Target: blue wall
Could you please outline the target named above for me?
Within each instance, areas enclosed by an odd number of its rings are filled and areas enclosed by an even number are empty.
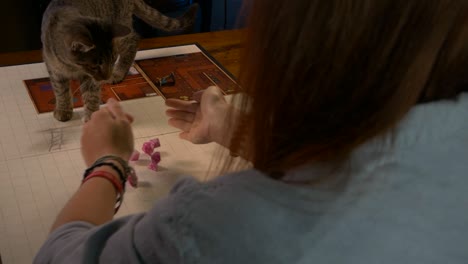
[[[210,31],[213,31],[227,29],[232,29],[237,28],[242,25],[238,18],[242,3],[242,0],[214,0],[212,4],[212,9],[211,24]]]
[[[135,17],[135,21],[134,26],[136,30],[143,38],[147,38],[161,36],[175,35],[183,33],[204,32],[238,28],[242,26],[242,22],[239,18],[239,14],[242,4],[242,0],[164,0],[170,3],[164,6],[164,1],[146,0],[156,8],[171,17],[177,17],[183,14],[187,10],[191,3],[195,2],[199,3],[200,7],[196,25],[192,31],[180,32],[171,32],[169,33],[154,29],[139,19]]]
[[[40,36],[40,26],[42,18],[42,14],[50,0],[0,0],[0,24],[4,25],[2,34],[4,38],[0,43],[0,52],[8,52],[26,50],[41,49]],[[196,26],[192,32],[200,32],[213,31],[238,28],[243,24],[238,21],[238,14],[242,4],[242,0],[145,0],[150,4],[171,16],[177,16],[183,13],[189,4],[193,2],[198,2],[201,7]],[[167,35],[167,33],[159,32],[137,21],[136,26],[144,37],[151,37]]]

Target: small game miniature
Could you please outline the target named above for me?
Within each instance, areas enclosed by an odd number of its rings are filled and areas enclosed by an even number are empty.
[[[174,86],[176,81],[174,72],[171,72],[170,74],[161,78],[157,78],[158,80],[158,84],[160,87],[163,86]]]

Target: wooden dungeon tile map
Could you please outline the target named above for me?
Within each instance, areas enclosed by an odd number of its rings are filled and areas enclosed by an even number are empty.
[[[104,84],[101,89],[102,92],[101,97],[103,102],[110,98],[114,98],[121,101],[161,95],[164,99],[173,98],[178,98],[184,100],[191,100],[194,92],[204,89],[210,86],[217,86],[222,90],[224,94],[232,94],[240,91],[240,87],[227,71],[205,51],[195,43],[194,45],[187,45],[187,52],[180,52],[181,48],[175,53],[167,52],[170,48],[158,53],[158,49],[144,51],[140,51],[133,66],[126,77],[121,83],[115,84]],[[24,83],[38,113],[44,113],[53,111],[55,106],[55,100],[51,84],[49,78],[25,79]],[[75,108],[82,107],[83,105],[78,81],[71,81],[70,86],[72,94],[72,98]]]
[[[143,78],[141,74],[130,74],[120,83],[115,85],[107,84],[103,85],[101,89],[101,98],[103,102],[107,101],[110,98],[114,98],[120,101],[157,95],[152,86]],[[55,99],[49,78],[41,78],[37,79],[24,80],[30,96],[33,101],[38,113],[50,112],[54,110],[55,104]],[[74,104],[74,108],[82,107],[83,103],[81,98],[81,94],[78,81],[70,81],[70,87],[73,95],[72,99]]]
[[[160,58],[155,58],[136,61],[136,68],[145,75],[165,99],[170,98],[177,98],[190,101],[192,93],[200,90],[205,89],[209,86],[218,86],[226,94],[231,94],[239,91],[239,86],[221,68],[216,66],[205,54],[200,52],[196,53],[184,54]],[[161,83],[161,76],[170,76],[166,83]]]

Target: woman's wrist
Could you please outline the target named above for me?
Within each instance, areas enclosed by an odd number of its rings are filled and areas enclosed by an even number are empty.
[[[106,156],[99,159],[85,171],[82,182],[82,185],[90,181],[100,181],[105,180],[114,187],[116,198],[116,205],[114,213],[117,213],[122,203],[125,191],[125,187],[127,179],[127,170],[124,163],[120,159],[113,156]]]
[[[101,166],[93,168],[89,173],[97,172],[100,171],[104,171],[110,173],[119,180],[120,180],[120,176],[118,171],[114,168],[113,167],[104,165],[105,166]],[[106,163],[111,163],[123,173],[125,171],[121,164],[119,162],[112,160],[106,160]]]
[[[106,182],[112,187],[115,192],[115,196],[117,197],[117,201],[116,204],[120,203],[119,202],[119,197],[122,197],[124,192],[122,182],[121,183],[119,176],[115,175],[115,171],[110,170],[106,170],[104,167],[104,169],[100,169],[92,172],[85,178],[83,179],[81,184],[82,186],[87,184],[90,182],[101,181]]]
[[[219,115],[218,117],[219,119],[213,124],[216,124],[211,131],[211,135],[212,141],[217,143],[227,148],[228,148],[230,143],[233,132],[233,125],[232,121],[235,121],[238,115],[237,111],[231,104],[226,104],[219,108],[218,110],[219,113],[224,113],[224,115]]]

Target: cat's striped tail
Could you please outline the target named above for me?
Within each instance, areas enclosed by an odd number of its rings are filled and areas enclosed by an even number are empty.
[[[177,18],[173,18],[166,16],[157,10],[153,8],[148,5],[142,0],[134,1],[135,5],[134,14],[141,19],[153,27],[162,30],[169,32],[174,31],[184,30],[192,27],[196,19],[196,15],[198,10],[198,4],[192,4],[187,12],[182,16]]]

